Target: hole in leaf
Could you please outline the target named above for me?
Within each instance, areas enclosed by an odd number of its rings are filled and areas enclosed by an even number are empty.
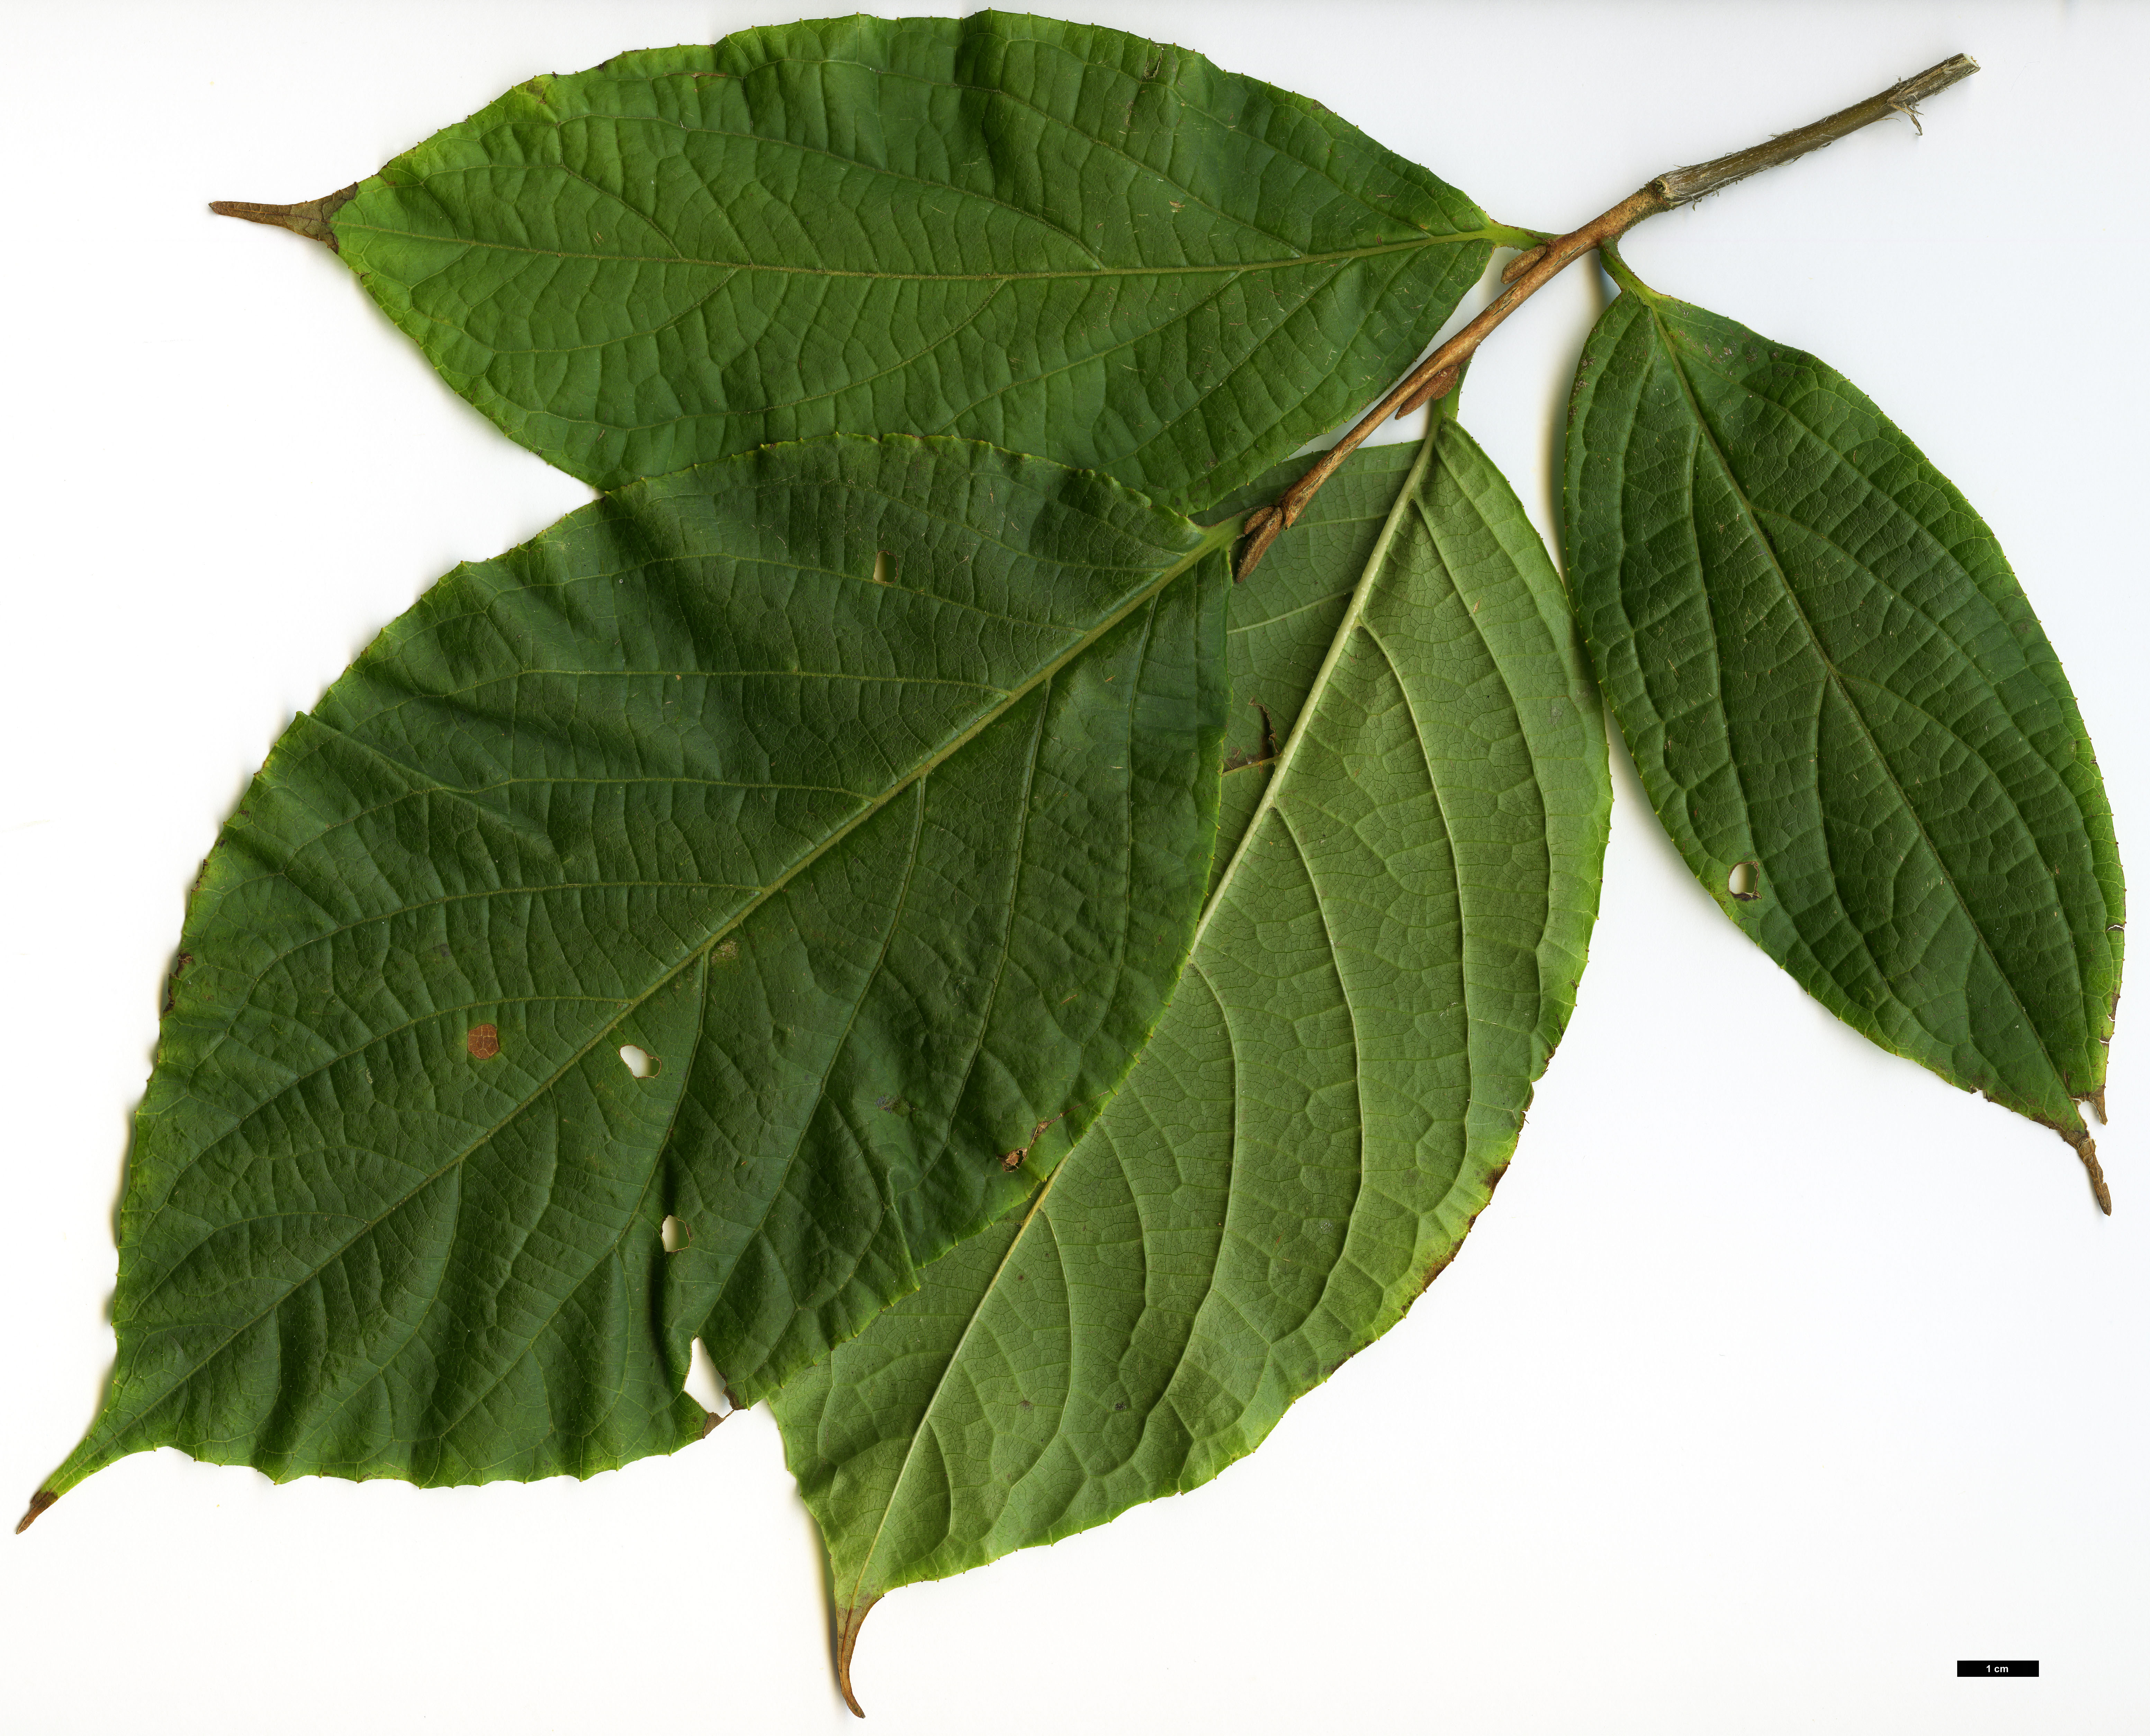
[[[663,1221],[660,1233],[663,1249],[667,1254],[678,1252],[689,1244],[692,1238],[691,1229],[682,1219],[674,1215],[668,1215]]]
[[[481,1060],[490,1059],[500,1053],[501,1043],[497,1027],[491,1023],[483,1023],[471,1027],[467,1037],[467,1050],[472,1057]]]
[[[1740,862],[1733,867],[1729,876],[1728,886],[1732,898],[1741,901],[1754,901],[1760,898],[1759,863],[1752,860]]]
[[[896,582],[897,566],[896,558],[887,551],[877,551],[872,578],[876,583],[891,586]]]
[[[632,1075],[638,1080],[648,1079],[657,1076],[661,1064],[659,1058],[637,1046],[630,1044],[623,1046],[619,1050],[619,1057]]]
[[[695,1339],[690,1347],[690,1365],[684,1390],[714,1416],[723,1416],[734,1408],[720,1374],[715,1367],[700,1339]]]

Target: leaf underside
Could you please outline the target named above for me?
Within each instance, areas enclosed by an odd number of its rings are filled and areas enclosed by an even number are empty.
[[[1002,1215],[1036,1183],[1003,1156],[1083,1127],[1143,1045],[1184,962],[1210,865],[1225,687],[1224,541],[1097,477],[966,442],[830,439],[769,450],[623,490],[498,559],[453,571],[379,639],[279,743],[207,863],[191,907],[121,1207],[117,1366],[103,1416],[48,1488],[160,1444],[269,1471],[452,1483],[592,1472],[699,1439],[709,1419],[681,1388],[698,1335],[739,1398],[762,1393],[912,1286],[916,1266]]]
[[[882,1593],[1101,1523],[1135,1503],[1200,1484],[1256,1446],[1289,1405],[1393,1323],[1450,1259],[1510,1157],[1535,1081],[1566,1023],[1594,916],[1610,800],[1601,714],[1557,578],[1512,493],[1466,434],[1445,418],[1406,475],[1389,453],[1355,459],[1234,599],[1236,702],[1264,696],[1279,731],[1305,714],[1277,767],[1226,775],[1275,778],[1267,800],[1219,840],[1237,859],[1214,891],[1185,979],[1128,1082],[1020,1215],[964,1244],[926,1271],[921,1288],[776,1396],[789,1460],[830,1551],[845,1668],[863,1616]]]
[[[1701,883],[1750,937],[1834,1012],[1879,1044],[2059,1131],[2082,1155],[2105,1201],[2078,1103],[2102,1092],[2122,965],[2122,884],[2109,807],[2085,728],[2056,655],[1988,529],[1958,492],[1858,390],[1824,362],[1686,303],[1633,290],[1617,299],[1591,335],[1577,378],[1565,461],[1570,580],[1595,664],[1653,805]]]
[[[746,31],[715,44],[628,53],[583,74],[535,78],[397,159],[332,210],[333,243],[374,298],[463,395],[515,439],[599,488],[783,440],[835,431],[964,434],[1107,473],[1183,511],[1214,502],[1336,421],[1406,366],[1482,271],[1499,230],[1471,200],[1306,98],[1219,70],[1196,53],[1113,31],[1010,13],[958,20],[840,18]]]

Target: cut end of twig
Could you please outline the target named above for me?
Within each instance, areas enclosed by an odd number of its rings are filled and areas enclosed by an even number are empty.
[[[1444,396],[1456,386],[1462,371],[1461,366],[1452,366],[1436,374],[1402,401],[1395,413],[1398,420]]]
[[[846,1704],[855,1715],[863,1719],[866,1715],[854,1692],[850,1678],[851,1662],[860,1630],[865,1619],[879,1599],[877,1595],[855,1603],[841,1606],[837,1612],[836,1668],[839,1685]]]
[[[1547,253],[1550,243],[1541,243],[1537,246],[1521,254],[1508,262],[1500,275],[1500,281],[1505,285],[1512,283],[1539,262]]]
[[[15,1528],[15,1534],[21,1535],[46,1511],[58,1501],[58,1496],[57,1492],[48,1490],[41,1490],[33,1496],[25,1513]]]
[[[1893,114],[1906,115],[1917,125],[1919,104],[1981,69],[1969,55],[1957,54],[1863,101],[1809,125],[1778,136],[1764,144],[1703,164],[1675,169],[1657,178],[1649,185],[1672,206],[1692,203],[1759,171],[1788,163]]]
[[[353,184],[320,199],[290,205],[278,205],[243,201],[212,201],[209,208],[214,214],[285,229],[326,245],[331,252],[340,252],[340,246],[330,222],[335,214],[357,195],[359,184]]]
[[[1234,567],[1234,583],[1244,583],[1281,533],[1287,522],[1280,506],[1273,503],[1254,510],[1244,522],[1239,552]]]

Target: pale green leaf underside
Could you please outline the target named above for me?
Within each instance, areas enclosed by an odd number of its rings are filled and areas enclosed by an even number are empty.
[[[1103,1522],[1134,1503],[1195,1486],[1254,1447],[1289,1404],[1394,1322],[1451,1257],[1512,1151],[1527,1103],[1568,1015],[1595,911],[1610,800],[1602,723],[1559,583],[1512,493],[1466,434],[1445,420],[1407,479],[1385,455],[1359,461],[1325,492],[1325,518],[1289,535],[1234,601],[1234,626],[1268,638],[1295,619],[1305,638],[1234,661],[1240,677],[1309,709],[1233,865],[1211,897],[1186,977],[1128,1081],[1022,1214],[966,1243],[926,1271],[921,1288],[776,1397],[790,1461],[829,1546],[846,1639],[880,1594]],[[1315,675],[1350,605],[1336,657]]]
[[[716,44],[628,53],[582,74],[536,78],[392,162],[333,214],[334,239],[371,295],[459,391],[515,439],[601,488],[777,441],[832,431],[964,434],[1098,469],[1183,510],[1214,502],[1340,419],[1406,366],[1481,273],[1501,230],[1466,197],[1305,98],[1219,70],[1196,53],[1113,31],[1010,13],[959,20],[840,18],[742,32]]]
[[[1224,532],[1206,532],[1095,476],[966,442],[833,438],[768,450],[623,490],[499,559],[454,571],[382,636],[280,742],[208,861],[190,912],[121,1209],[118,1364],[103,1416],[50,1486],[59,1491],[118,1456],[162,1444],[270,1471],[453,1482],[593,1471],[698,1438],[707,1419],[681,1387],[697,1335],[743,1399],[768,1389],[913,1286],[916,1267],[1004,1214],[1036,1181],[1002,1164],[1048,1117],[1079,1131],[1142,1047],[1183,965],[1210,864],[1225,686]],[[685,1247],[661,1251],[667,1214],[684,1224]],[[631,1071],[625,1046],[657,1057],[652,1077]]]
[[[2087,1144],[2076,1101],[2102,1090],[2120,975],[2122,888],[2109,809],[2087,733],[2057,658],[1991,532],[1960,493],[1863,394],[1824,363],[1688,304],[1633,291],[1616,300],[1592,333],[1577,379],[1566,457],[1570,578],[1595,664],[1653,805],[1698,879],[1748,935],[1833,1012],[1875,1042]],[[1741,863],[1759,870],[1747,897],[1734,896],[1731,876]]]

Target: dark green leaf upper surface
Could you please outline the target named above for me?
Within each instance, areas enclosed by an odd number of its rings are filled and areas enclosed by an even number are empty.
[[[1824,363],[1704,310],[1635,288],[1616,300],[1592,332],[1577,375],[1565,461],[1570,578],[1596,665],[1656,810],[1702,883],[1749,936],[1830,1009],[1877,1042],[2058,1130],[2091,1158],[2077,1102],[2102,1091],[2121,969],[2122,880],[2107,800],[2087,734],[2057,659],[1989,531],[1961,495],[1862,393]]]
[[[1610,799],[1601,716],[1557,576],[1512,492],[1466,434],[1444,420],[1406,477],[1384,456],[1346,468],[1233,601],[1236,625],[1270,643],[1234,664],[1289,736],[1209,902],[1184,981],[1124,1087],[1019,1216],[966,1243],[925,1272],[921,1288],[777,1395],[789,1459],[831,1552],[845,1648],[880,1594],[1100,1523],[1134,1503],[1199,1484],[1257,1445],[1289,1404],[1394,1322],[1451,1256],[1513,1149],[1526,1105],[1570,1012],[1596,906]]]
[[[1463,195],[1303,98],[1219,70],[1195,53],[1112,31],[1012,13],[959,20],[840,18],[743,32],[712,46],[629,53],[579,75],[536,78],[392,162],[333,213],[334,240],[370,292],[462,393],[518,442],[602,488],[776,441],[830,431],[966,434],[1104,472],[1182,509],[1215,501],[1338,420],[1406,366],[1481,273],[1501,230]]]
[[[770,449],[623,490],[499,559],[455,570],[387,631],[281,739],[209,860],[192,905],[121,1212],[118,1365],[103,1417],[50,1487],[59,1491],[123,1454],[163,1444],[271,1471],[463,1481],[593,1471],[699,1437],[706,1416],[680,1390],[696,1335],[742,1398],[765,1390],[915,1284],[914,1268],[1001,1215],[1035,1183],[1002,1156],[1085,1125],[1145,1040],[1183,964],[1210,865],[1224,694],[1223,541],[1094,476],[966,442],[834,439]]]

